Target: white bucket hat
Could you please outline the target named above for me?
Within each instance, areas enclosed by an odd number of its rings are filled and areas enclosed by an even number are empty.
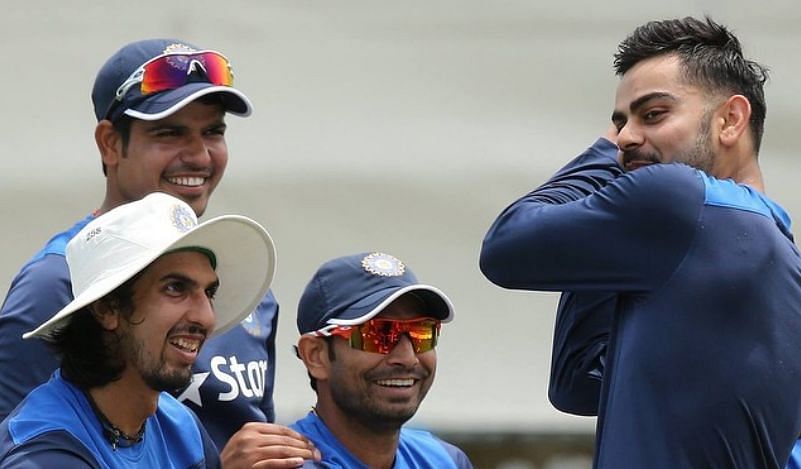
[[[212,251],[216,260],[216,270],[221,286],[214,299],[216,323],[214,334],[219,334],[239,323],[253,311],[269,288],[274,275],[276,254],[273,242],[267,231],[258,223],[247,217],[235,215],[220,216],[199,224],[192,208],[181,200],[157,191],[138,201],[119,206],[88,223],[67,245],[66,257],[71,277],[74,300],[37,328],[24,334],[23,338],[38,337],[52,341],[52,333],[66,325],[73,313],[108,294],[141,271],[162,255],[171,251],[191,247]]]

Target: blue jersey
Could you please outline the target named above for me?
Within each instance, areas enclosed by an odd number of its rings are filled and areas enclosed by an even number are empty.
[[[472,469],[472,465],[465,453],[455,446],[440,439],[428,432],[420,430],[401,428],[395,462],[392,469]],[[307,461],[303,467],[315,467],[351,469],[370,469],[344,447],[330,431],[324,423],[314,412],[310,412],[306,417],[292,424],[291,428],[309,438],[321,453],[322,457],[321,463]]]
[[[222,449],[232,434],[248,421],[274,421],[273,390],[275,367],[275,330],[277,322],[278,305],[269,291],[256,310],[238,326],[205,342],[195,364],[193,381],[186,389],[175,395],[198,415],[218,447]],[[59,364],[58,359],[41,339],[21,339],[22,333],[35,329],[73,299],[65,249],[69,240],[92,219],[91,214],[68,230],[58,234],[22,268],[13,281],[0,312],[0,418],[4,418],[33,388],[46,381]]]
[[[192,413],[168,394],[161,393],[155,414],[147,418],[142,441],[128,446],[113,447],[104,434],[102,426],[83,391],[61,378],[60,372],[56,371],[50,381],[34,389],[26,398],[0,425],[0,467],[7,468],[56,467],[123,468],[220,468],[220,462],[214,445]]]
[[[684,467],[781,468],[786,463],[801,428],[801,361],[797,355],[801,329],[801,260],[789,230],[791,222],[783,210],[762,194],[729,180],[718,180],[683,164],[657,164],[624,173],[616,160],[617,146],[602,139],[556,174],[551,180],[506,208],[490,229],[482,246],[481,269],[492,282],[511,289],[563,291],[556,320],[550,398],[561,409],[585,415],[598,415],[595,468],[673,468]]]

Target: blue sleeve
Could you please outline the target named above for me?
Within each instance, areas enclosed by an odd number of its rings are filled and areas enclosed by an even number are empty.
[[[438,439],[448,454],[450,455],[458,469],[473,469],[472,463],[468,457],[461,449],[454,445],[443,440]]]
[[[13,448],[0,462],[0,469],[40,469],[63,468],[78,468],[101,469],[95,458],[85,447],[82,443],[66,431],[53,431],[44,433]]]
[[[554,291],[597,291],[610,292],[647,291],[664,282],[680,263],[692,239],[704,199],[704,185],[696,171],[684,165],[652,165],[624,174],[616,160],[617,146],[602,138],[561,170],[549,181],[509,206],[492,225],[483,242],[480,260],[481,270],[489,280],[505,288]]]
[[[606,353],[612,320],[618,301],[618,294],[598,292],[564,292],[560,298],[556,318],[548,396],[554,407],[564,412],[578,415],[591,416],[597,415]]]
[[[45,342],[39,339],[22,340],[22,334],[34,329],[71,301],[72,295],[67,264],[63,256],[51,254],[25,266],[13,281],[0,312],[0,390],[0,419],[5,418],[24,397],[35,387],[47,381],[59,364],[58,358]]]

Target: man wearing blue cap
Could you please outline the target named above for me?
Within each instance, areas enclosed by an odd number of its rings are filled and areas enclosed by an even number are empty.
[[[59,363],[41,340],[21,341],[21,336],[72,300],[69,272],[64,257],[65,246],[74,235],[98,215],[159,190],[184,200],[198,216],[203,215],[210,197],[223,176],[228,159],[225,113],[246,117],[253,109],[247,97],[233,86],[233,71],[227,58],[216,51],[202,49],[177,39],[150,39],[131,43],[118,50],[100,69],[91,94],[98,123],[94,134],[106,180],[106,195],[99,208],[67,230],[54,236],[21,270],[13,281],[0,314],[0,416],[4,418],[29,391],[49,378]],[[222,453],[223,462],[244,461],[245,468],[256,461],[274,458],[286,459],[287,468],[313,452],[308,442],[291,429],[268,423],[274,420],[272,392],[275,369],[274,345],[278,306],[271,292],[240,325],[208,342],[195,363],[193,380],[185,389],[175,391],[177,398],[195,411]]]
[[[461,450],[427,432],[401,427],[414,415],[433,382],[436,368],[436,347],[442,323],[453,320],[453,308],[450,299],[437,288],[419,283],[411,270],[395,257],[384,253],[373,252],[337,258],[322,264],[308,284],[299,302],[297,321],[300,337],[296,351],[309,372],[312,388],[317,392],[317,402],[312,412],[291,427],[310,438],[322,454],[322,464],[309,461],[305,467],[394,469],[413,468],[472,468],[470,461]]]

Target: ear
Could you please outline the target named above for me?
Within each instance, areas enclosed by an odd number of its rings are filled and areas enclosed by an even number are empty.
[[[108,302],[102,299],[96,301],[89,306],[92,315],[104,330],[111,331],[116,330],[119,326],[120,317],[118,312],[112,308]]]
[[[95,131],[95,139],[97,147],[101,155],[102,163],[107,167],[115,166],[122,156],[123,149],[121,136],[114,128],[112,123],[108,120],[102,120],[97,125]]]
[[[720,109],[721,126],[720,131],[720,144],[726,147],[730,147],[736,144],[745,135],[751,135],[745,131],[749,128],[751,113],[751,108],[750,103],[747,98],[741,95],[733,95],[727,99]]]
[[[310,375],[319,381],[328,379],[330,363],[328,353],[328,348],[329,344],[322,338],[314,337],[307,335],[302,335],[298,342],[297,349],[299,357],[304,363]]]

